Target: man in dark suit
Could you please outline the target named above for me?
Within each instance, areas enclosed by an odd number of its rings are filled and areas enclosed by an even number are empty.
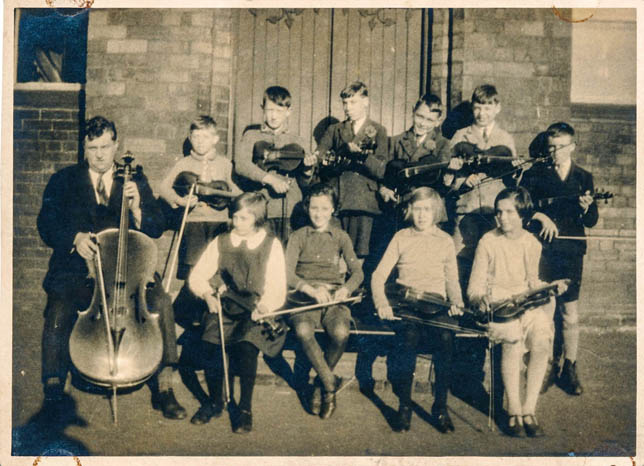
[[[542,278],[546,281],[570,278],[571,282],[566,292],[557,298],[557,311],[561,313],[563,328],[563,346],[564,364],[560,369],[561,348],[555,345],[554,360],[551,371],[546,377],[543,388],[544,392],[550,386],[561,369],[560,385],[571,395],[581,395],[583,391],[577,372],[576,361],[579,339],[578,310],[578,301],[583,269],[583,258],[586,252],[586,241],[556,238],[562,236],[585,237],[585,228],[593,227],[598,222],[598,210],[592,194],[594,190],[592,174],[575,164],[571,157],[575,149],[574,130],[568,123],[559,122],[551,125],[546,132],[548,150],[554,163],[550,166],[536,165],[524,174],[521,183],[530,193],[535,205],[535,213],[532,219],[542,224],[539,234],[544,240]]]
[[[77,317],[77,311],[88,309],[93,293],[93,283],[88,278],[88,262],[92,262],[98,246],[90,235],[108,228],[119,228],[123,193],[129,202],[130,228],[140,231],[153,238],[158,238],[163,233],[165,222],[163,215],[144,175],[124,184],[122,178],[114,178],[114,159],[118,148],[117,133],[114,123],[98,115],[86,123],[84,142],[85,161],[63,169],[52,176],[44,192],[42,206],[38,218],[38,230],[44,242],[53,249],[48,271],[43,284],[47,297],[42,344],[42,378],[46,403],[56,404],[61,398],[70,365],[69,352],[69,339]],[[171,364],[177,363],[177,353],[173,314],[170,297],[157,286],[148,291],[147,298],[149,310],[158,313],[163,339],[163,353],[160,372],[153,378],[153,407],[162,410],[165,417],[176,419],[184,418],[186,413],[173,396]]]

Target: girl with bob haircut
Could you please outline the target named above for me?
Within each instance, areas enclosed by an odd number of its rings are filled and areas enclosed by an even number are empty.
[[[467,293],[471,305],[487,310],[491,303],[501,302],[517,294],[541,287],[546,283],[539,280],[539,266],[542,248],[540,242],[524,228],[532,213],[532,202],[528,191],[521,187],[503,189],[494,200],[497,228],[485,234],[477,246]],[[507,422],[504,427],[507,435],[517,437],[522,436],[524,430],[528,437],[543,437],[544,432],[535,415],[539,394],[552,350],[554,330],[553,319],[555,301],[551,299],[547,304],[524,311],[517,319],[505,322],[493,322],[489,324],[490,339],[502,341],[501,374],[508,402]],[[529,352],[525,398],[521,403],[521,360],[525,352]],[[560,292],[565,291],[566,284],[556,280]]]
[[[446,220],[445,208],[442,200],[436,191],[428,187],[421,187],[411,191],[405,217],[413,225],[400,230],[393,237],[372,277],[371,284],[374,304],[381,319],[393,320],[394,314],[385,292],[385,284],[395,266],[398,273],[397,284],[422,292],[435,294],[453,304],[448,314],[438,315],[433,319],[446,323],[457,324],[453,316],[460,315],[463,302],[459,283],[455,250],[452,238],[436,226],[440,222]],[[396,332],[396,346],[387,358],[388,371],[394,393],[400,398],[397,420],[392,428],[397,431],[406,431],[410,429],[411,415],[411,395],[418,343],[427,342],[433,346],[436,375],[435,398],[432,411],[438,430],[444,433],[455,429],[447,410],[448,389],[451,382],[454,331],[405,321],[393,321],[389,323]]]
[[[434,189],[429,187],[420,187],[413,190],[404,200],[407,204],[405,210],[404,221],[408,222],[412,222],[412,207],[415,202],[420,201],[428,201],[432,208],[432,214],[436,224],[448,221],[444,201]]]
[[[246,433],[252,430],[251,403],[257,368],[257,359],[259,351],[270,357],[276,357],[281,350],[285,336],[272,338],[258,321],[262,315],[272,312],[283,306],[286,298],[286,272],[284,255],[280,241],[266,231],[267,201],[261,193],[252,192],[239,195],[231,204],[232,229],[218,236],[210,243],[190,274],[189,287],[195,295],[205,300],[209,311],[204,317],[202,341],[205,360],[205,375],[210,397],[191,419],[194,424],[204,424],[223,413],[223,398],[222,385],[224,376],[218,313],[223,311],[224,342],[231,362],[240,378],[241,393],[237,408],[233,414],[233,430],[237,433]]]

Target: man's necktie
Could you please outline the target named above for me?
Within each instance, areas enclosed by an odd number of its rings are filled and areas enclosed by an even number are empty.
[[[489,139],[488,128],[483,128],[482,137],[483,135],[483,141],[487,144]]]
[[[99,201],[99,205],[107,206],[108,202],[108,198],[105,185],[103,179],[103,175],[100,175],[98,181],[97,188],[97,192]]]

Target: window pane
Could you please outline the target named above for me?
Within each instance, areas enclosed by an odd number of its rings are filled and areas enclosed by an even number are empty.
[[[85,79],[87,47],[87,28],[88,10],[80,9],[20,9],[20,15],[18,49],[17,82],[61,82],[84,83]]]
[[[572,56],[571,101],[577,103],[636,105],[636,26],[634,9],[597,9],[591,18],[586,21],[572,24]]]

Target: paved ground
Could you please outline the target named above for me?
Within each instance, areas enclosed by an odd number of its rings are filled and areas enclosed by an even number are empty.
[[[414,393],[416,405],[411,431],[401,434],[392,431],[387,420],[398,405],[388,386],[378,389],[371,400],[360,393],[353,382],[339,394],[339,409],[330,420],[324,421],[305,412],[295,392],[285,384],[266,380],[256,387],[254,402],[254,431],[246,436],[232,433],[228,415],[203,426],[195,426],[186,421],[169,421],[151,409],[147,386],[119,396],[119,426],[112,425],[108,399],[72,388],[64,425],[49,425],[37,416],[42,399],[40,384],[35,370],[25,371],[25,376],[14,377],[13,422],[13,454],[32,456],[45,454],[108,455],[193,455],[205,456],[246,455],[416,455],[422,456],[463,455],[485,456],[492,455],[586,455],[631,456],[635,454],[636,340],[634,331],[587,331],[582,334],[580,373],[586,390],[582,397],[570,397],[557,388],[552,389],[540,399],[538,414],[548,436],[540,439],[511,439],[496,431],[488,431],[486,414],[452,396],[449,405],[457,432],[446,435],[441,434],[430,424],[432,396],[426,393]],[[181,384],[177,389],[179,398],[192,416],[199,404]]]

